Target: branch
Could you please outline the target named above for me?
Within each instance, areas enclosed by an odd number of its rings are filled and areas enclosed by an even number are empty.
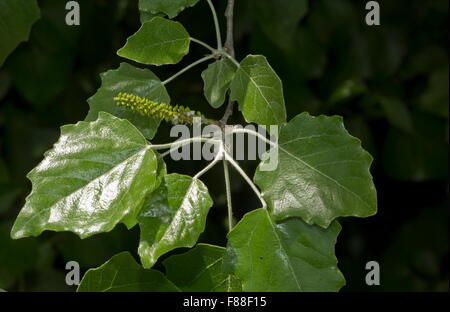
[[[228,53],[233,57],[235,56],[234,45],[233,28],[234,8],[234,0],[228,0],[228,4],[225,12],[225,16],[227,20],[227,30],[226,41],[224,46]]]
[[[225,15],[227,22],[227,30],[226,41],[224,47],[225,51],[234,59],[235,55],[234,44],[233,28],[234,8],[234,0],[228,0],[227,9],[226,7]],[[227,107],[223,116],[220,122],[222,125],[226,125],[230,116],[233,114],[234,103],[230,98],[228,101]]]

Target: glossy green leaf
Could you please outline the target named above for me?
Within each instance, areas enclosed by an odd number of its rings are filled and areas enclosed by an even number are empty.
[[[43,230],[62,231],[71,231],[84,238],[100,232],[110,231],[118,223],[123,221],[129,226],[133,226],[133,218],[141,207],[146,196],[154,187],[156,182],[157,162],[156,156],[141,133],[127,121],[115,117],[105,112],[100,112],[97,120],[89,123],[83,121],[76,124],[63,126],[59,140],[50,151],[46,152],[44,160],[27,175],[33,185],[31,194],[27,197],[25,205],[19,214],[12,229],[11,236],[17,238],[39,235]]]
[[[206,98],[211,106],[215,108],[222,106],[225,100],[226,92],[227,92],[234,77],[236,69],[236,66],[228,59],[221,59],[209,65],[207,69],[202,73],[202,78],[204,82],[204,93]]]
[[[231,85],[231,98],[239,102],[239,108],[243,114],[247,122],[254,122],[261,125],[272,125],[281,124],[286,121],[286,112],[282,84],[280,79],[269,64],[264,56],[258,55],[249,55],[241,62]]]
[[[259,25],[269,39],[283,48],[288,46],[292,43],[292,39],[298,27],[298,23],[308,12],[308,0],[253,0],[251,3],[254,15]]]
[[[122,63],[118,69],[107,71],[101,75],[102,80],[102,84],[95,95],[88,99],[90,109],[85,121],[92,121],[97,119],[99,111],[104,111],[121,118],[127,119],[143,133],[146,138],[152,139],[156,133],[161,120],[138,114],[117,105],[113,99],[118,93],[123,92],[131,93],[158,102],[170,103],[170,97],[158,77],[149,70],[145,69],[140,69],[126,63]]]
[[[19,43],[28,40],[29,35],[33,24],[40,18],[40,11],[36,0],[0,0],[0,7],[0,66],[2,65],[8,55],[17,47]]]
[[[323,227],[328,227],[332,220],[340,216],[351,216],[366,217],[376,213],[377,207],[376,192],[369,169],[373,158],[361,147],[360,140],[349,135],[342,122],[342,118],[337,116],[330,117],[324,116],[313,117],[307,113],[303,113],[293,118],[287,125],[281,126],[278,149],[278,165],[275,171],[261,171],[259,166],[254,179],[261,188],[264,197],[267,201],[272,213],[278,220],[295,216],[300,217],[309,224],[317,224]],[[275,157],[276,150],[271,150],[271,157]]]
[[[138,220],[141,231],[141,237],[138,252],[144,267],[148,268],[154,265],[154,264],[160,256],[176,248],[183,247],[190,247],[194,246],[200,235],[205,229],[206,218],[209,210],[213,203],[207,188],[200,180],[191,178],[192,177],[176,174],[169,174],[164,177],[164,182],[147,199],[138,217]]]
[[[163,263],[166,270],[166,276],[181,289],[188,292],[238,292],[242,290],[239,280],[233,275],[225,273],[222,267],[225,248],[206,244],[198,244],[197,246],[186,253],[169,257]]]
[[[316,226],[308,225],[298,218],[292,218],[277,224],[271,218],[266,209],[259,209],[246,214],[243,218],[228,235],[229,247],[228,251],[234,259],[234,272],[241,281],[243,290],[256,292],[267,291],[277,292],[302,291],[306,292],[319,291],[338,291],[345,283],[345,279],[337,267],[337,260],[334,254],[334,246],[341,227],[336,221],[326,230]]]
[[[191,7],[198,3],[199,0],[169,0],[171,1],[165,0],[139,0],[139,8],[141,12],[156,14],[162,12],[166,14],[170,18],[174,18],[182,11],[187,7]]]
[[[190,44],[189,35],[185,29],[180,23],[159,17],[156,17],[144,23],[135,34],[128,38],[127,43],[116,53],[120,56],[140,63],[151,65],[156,65],[173,64],[177,63],[188,53]]]
[[[129,252],[123,252],[114,256],[100,267],[88,270],[84,276],[77,290],[79,292],[176,292],[180,290],[160,272],[155,270],[145,270],[138,264]]]

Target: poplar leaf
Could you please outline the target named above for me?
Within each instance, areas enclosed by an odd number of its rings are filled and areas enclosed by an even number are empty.
[[[242,290],[240,282],[235,276],[224,272],[223,267],[223,257],[225,253],[225,248],[206,244],[198,244],[196,247],[183,254],[172,256],[164,260],[163,264],[166,270],[167,277],[181,289],[187,292],[238,292]]]
[[[138,217],[138,221],[141,231],[141,237],[138,252],[144,267],[149,268],[157,261],[160,256],[176,248],[183,247],[193,247],[204,230],[208,212],[213,203],[206,187],[200,180],[191,178],[192,177],[176,174],[164,175],[164,180],[159,187],[147,199]]]
[[[260,55],[249,55],[241,62],[231,85],[231,98],[239,103],[239,109],[243,114],[247,122],[254,122],[258,124],[267,126],[283,124],[286,120],[286,112],[282,84],[281,80],[269,64],[264,56]]]
[[[117,51],[118,55],[142,64],[153,65],[176,64],[188,53],[190,44],[190,39],[189,35],[185,29],[180,23],[159,17],[155,17],[149,21],[143,23],[138,31],[128,39],[124,47]]]
[[[336,221],[326,230],[319,227],[306,224],[298,218],[292,218],[276,224],[266,209],[259,209],[246,214],[243,218],[228,235],[228,261],[232,263],[233,271],[242,283],[243,291],[258,292],[289,292],[338,291],[345,283],[345,279],[337,267],[337,260],[334,254],[334,246],[341,227]]]
[[[277,152],[274,148],[269,153],[269,158],[262,163],[278,156],[278,167],[272,171],[261,171],[261,165],[257,169],[254,180],[259,185],[272,213],[277,220],[293,217],[300,217],[309,224],[317,224],[326,228],[336,218],[342,216],[351,216],[366,217],[375,214],[377,210],[377,203],[376,192],[370,172],[372,157],[361,146],[360,140],[350,135],[344,127],[341,117],[335,116],[331,117],[323,116],[314,117],[305,112],[293,118],[287,125],[281,126]]]
[[[181,291],[160,272],[155,270],[145,270],[138,264],[129,252],[123,252],[114,256],[104,264],[97,268],[88,270],[84,276],[76,292],[176,292]]]
[[[128,122],[101,111],[97,120],[92,122],[80,122],[74,125],[66,125],[61,128],[61,135],[58,141],[50,151],[46,152],[44,160],[27,175],[32,183],[32,190],[17,218],[12,229],[11,235],[14,239],[30,236],[36,236],[45,230],[74,232],[83,238],[102,232],[107,232],[113,229],[118,222],[125,221],[129,227],[133,225],[133,218],[141,208],[146,195],[156,187],[158,163],[155,155],[140,132]]]
[[[215,108],[218,108],[224,104],[226,94],[234,77],[236,67],[230,60],[226,59],[221,59],[209,65],[207,69],[202,73],[202,78],[204,82],[204,93],[206,98],[211,106]]]

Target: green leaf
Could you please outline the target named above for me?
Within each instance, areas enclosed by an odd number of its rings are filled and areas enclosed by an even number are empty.
[[[211,106],[215,108],[218,108],[224,104],[226,94],[235,75],[236,68],[232,62],[228,59],[221,59],[209,65],[207,69],[202,73],[202,78],[204,82],[204,93],[206,98]]]
[[[298,27],[298,23],[308,12],[308,0],[253,0],[252,3],[253,12],[259,25],[266,35],[275,43],[283,48],[287,47],[292,43],[292,39]]]
[[[141,63],[149,65],[156,65],[173,64],[177,63],[188,53],[190,44],[189,35],[185,29],[180,23],[159,17],[156,17],[151,20],[142,24],[141,28],[133,35],[129,37],[126,44],[117,53],[119,56]]]
[[[143,133],[146,138],[152,139],[156,133],[161,120],[131,112],[125,108],[119,106],[112,100],[118,93],[123,92],[131,93],[141,97],[149,99],[156,102],[170,103],[170,98],[164,86],[156,75],[149,70],[145,69],[140,69],[126,63],[122,63],[118,69],[107,71],[101,75],[102,80],[102,84],[95,95],[88,99],[90,110],[85,120],[90,121],[97,119],[99,111],[104,111],[121,118],[127,119]]]
[[[123,252],[114,256],[100,267],[88,270],[84,276],[77,290],[79,292],[176,292],[180,290],[160,272],[155,270],[145,270],[138,264],[129,252]]]
[[[177,16],[183,10],[188,7],[192,7],[197,4],[199,0],[169,0],[171,1],[163,0],[139,0],[139,8],[141,12],[156,14],[162,12],[166,14],[171,19]]]
[[[286,119],[286,112],[282,84],[280,79],[268,63],[266,57],[259,55],[249,55],[241,62],[231,85],[231,98],[239,102],[239,108],[243,114],[247,122],[253,122],[266,126],[285,123]]]
[[[234,272],[241,281],[243,290],[255,292],[268,291],[278,292],[301,291],[309,292],[316,291],[338,291],[345,283],[345,279],[337,267],[337,260],[334,254],[334,246],[341,227],[336,221],[326,230],[316,226],[308,225],[297,218],[292,218],[277,224],[271,218],[266,209],[259,209],[246,214],[243,218],[228,235],[229,247],[228,252],[234,256]]]
[[[130,216],[135,216],[141,207],[146,196],[155,187],[157,166],[156,156],[141,133],[126,120],[122,120],[104,112],[100,112],[98,120],[89,123],[83,121],[73,125],[66,125],[61,128],[61,137],[51,150],[45,153],[45,159],[27,175],[33,186],[32,191],[14,224],[11,235],[15,239],[28,236],[36,236],[45,230],[73,232],[84,238],[97,233],[110,231],[114,226],[125,218],[130,221],[126,226],[132,226]]]
[[[184,254],[172,256],[164,260],[163,264],[166,270],[167,277],[179,287],[182,291],[193,292],[238,292],[242,290],[240,282],[235,276],[225,273],[222,268],[225,248],[206,244],[198,244],[197,246]]]
[[[313,117],[306,113],[302,113],[294,118],[287,124],[281,127],[278,147],[278,167],[272,171],[262,171],[259,166],[253,179],[261,187],[264,197],[267,201],[272,213],[278,220],[295,216],[300,217],[309,224],[317,224],[326,228],[338,216],[352,216],[365,217],[375,214],[377,209],[376,192],[369,169],[373,158],[361,147],[360,140],[349,135],[344,126],[341,117],[335,116],[331,117],[323,116]],[[272,148],[270,157],[275,157],[276,150]]]
[[[148,268],[154,265],[154,264],[160,256],[176,248],[183,247],[193,247],[197,241],[199,236],[205,229],[206,218],[209,210],[213,203],[206,187],[200,180],[191,178],[192,177],[176,174],[171,174],[164,177],[164,183],[148,197],[138,217],[138,220],[141,231],[141,237],[138,252],[144,267]]]
[[[0,0],[0,43],[1,41],[0,50],[0,66],[1,66],[9,54],[17,47],[19,43],[28,40],[28,39],[32,25],[40,18],[40,11],[36,0]]]

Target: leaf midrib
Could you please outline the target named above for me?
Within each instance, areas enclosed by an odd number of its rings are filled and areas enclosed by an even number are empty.
[[[62,197],[54,203],[51,205],[42,209],[37,213],[32,216],[21,226],[22,228],[29,224],[32,221],[38,216],[50,210],[60,203],[63,200],[71,196],[77,192],[88,186],[90,184],[108,174],[112,171],[117,167],[123,164],[128,161],[133,157],[139,154],[148,149],[148,145],[144,147],[124,160],[114,166],[104,173],[80,187],[74,190],[70,193],[69,194]]]
[[[168,232],[168,229],[172,227],[173,223],[173,221],[175,218],[176,217],[183,212],[184,212],[184,209],[180,209],[183,205],[188,196],[188,194],[190,194],[193,183],[194,185],[194,180],[191,180],[190,184],[185,194],[182,199],[180,204],[176,212],[172,218],[168,227],[166,227],[166,228],[163,235],[157,244],[159,245],[160,242],[164,240]],[[156,246],[155,248],[155,252],[157,250]]]
[[[299,290],[302,291],[303,291],[303,289],[298,280],[292,265],[290,258],[281,241],[279,237],[275,227],[270,217],[267,212],[268,211],[264,211],[265,213],[264,217],[265,216],[267,218],[273,232],[273,233],[277,240],[281,250],[282,250],[284,255],[285,255],[288,265],[289,269],[291,272],[297,285]]]
[[[266,103],[266,107],[268,107],[275,119],[279,122],[278,119],[277,115],[274,112],[273,108],[270,104],[270,103],[264,94],[259,86],[256,82],[246,71],[242,66],[239,67],[243,73],[245,73],[248,78],[259,92],[263,98],[265,103]],[[241,79],[238,80],[240,80],[242,89],[246,89],[244,87],[244,85]]]
[[[318,173],[322,176],[328,179],[334,183],[345,191],[351,194],[355,197],[366,206],[366,207],[371,208],[369,204],[365,201],[357,194],[349,189],[345,186],[340,183],[339,182],[323,172],[311,165],[302,159],[294,155],[284,148],[282,146],[278,145],[279,149],[285,153],[289,156],[300,162],[311,170]]]

